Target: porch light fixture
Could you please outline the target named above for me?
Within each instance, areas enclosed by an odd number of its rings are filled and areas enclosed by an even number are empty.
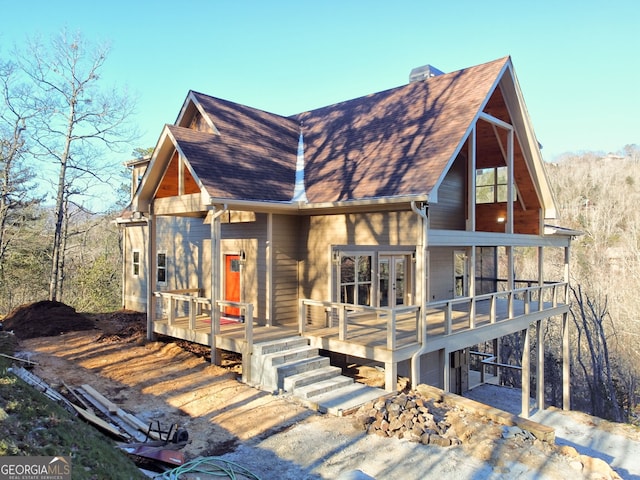
[[[246,263],[246,253],[244,250],[240,250],[239,257],[239,261],[241,265],[245,265]]]
[[[332,260],[335,265],[339,265],[340,263],[340,251],[338,250],[333,250],[332,255]]]
[[[505,223],[505,217],[500,216],[500,217],[497,218],[497,223]]]

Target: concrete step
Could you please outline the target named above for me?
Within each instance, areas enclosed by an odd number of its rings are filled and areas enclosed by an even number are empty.
[[[309,341],[306,337],[296,336],[282,339],[265,342],[254,344],[253,349],[253,355],[266,355],[291,349],[304,347],[309,345]]]
[[[280,380],[278,386],[284,389],[284,379],[296,375],[307,372],[313,371],[330,366],[330,359],[327,357],[317,355],[317,356],[298,360],[279,365],[276,368],[279,380]]]
[[[316,355],[308,358],[298,358],[291,361],[263,368],[260,370],[253,370],[254,374],[259,374],[259,378],[254,378],[254,383],[261,386],[264,390],[276,392],[284,388],[284,379],[290,376],[326,367],[330,365],[330,358]]]
[[[324,367],[313,370],[303,372],[289,376],[284,379],[283,389],[288,392],[292,392],[301,387],[337,376],[341,374],[341,368],[329,365],[329,366]]]
[[[352,378],[341,375],[335,377],[320,381],[304,386],[295,389],[293,393],[295,397],[305,400],[312,399],[320,395],[338,390],[353,384],[354,382]]]
[[[265,367],[282,365],[300,360],[318,356],[319,352],[318,348],[307,346],[292,348],[290,349],[262,355],[262,363]],[[259,357],[255,354],[254,352],[254,357]]]
[[[337,416],[342,416],[352,412],[363,405],[370,401],[374,401],[378,399],[390,395],[385,390],[369,386],[356,382],[339,389],[315,396],[307,400],[303,400],[307,406],[323,413],[327,413]]]

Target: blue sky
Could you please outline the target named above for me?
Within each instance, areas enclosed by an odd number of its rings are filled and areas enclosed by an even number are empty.
[[[529,1],[454,0],[338,1],[220,1],[208,0],[156,1],[114,0],[107,2],[36,0],[26,1],[0,0],[3,21],[0,30],[0,56],[6,56],[12,44],[23,44],[27,35],[59,33],[62,28],[81,31],[88,40],[111,42],[111,50],[102,78],[105,84],[126,85],[139,96],[137,122],[144,133],[136,147],[154,146],[164,124],[174,122],[189,89],[287,115],[405,84],[411,68],[429,63],[446,72],[511,55],[545,160],[552,161],[565,152],[616,151],[631,143],[640,144],[640,2],[633,0]]]

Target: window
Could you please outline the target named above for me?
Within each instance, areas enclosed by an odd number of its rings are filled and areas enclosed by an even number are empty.
[[[140,274],[140,251],[138,250],[133,250],[132,254],[132,258],[133,276],[139,276]]]
[[[508,196],[508,183],[507,166],[496,167],[480,169],[476,170],[476,203],[503,203],[507,202]],[[516,193],[514,187],[514,202],[516,199]]]
[[[371,305],[372,299],[372,273],[371,271],[372,259],[371,255],[350,255],[341,257],[340,270],[340,302],[361,305]]]
[[[167,275],[166,276],[167,270],[167,262],[166,253],[160,253],[160,251],[157,255],[157,283],[166,283]]]

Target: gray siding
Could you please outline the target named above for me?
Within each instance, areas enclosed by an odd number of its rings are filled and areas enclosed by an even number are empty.
[[[453,288],[454,284],[453,279],[453,249],[445,247],[429,247],[430,270],[429,301],[436,301],[450,299],[454,297],[454,293]]]
[[[438,202],[430,205],[429,211],[430,223],[430,228],[436,229],[457,230],[466,230],[466,180],[467,172],[466,161],[463,156],[458,156],[442,183],[438,190]]]
[[[272,243],[273,287],[272,297],[273,313],[273,323],[277,325],[296,325],[298,313],[298,270],[300,235],[300,218],[293,216],[273,215]]]
[[[148,272],[147,265],[147,236],[148,230],[146,226],[138,225],[122,226],[124,257],[123,300],[123,308],[135,311],[146,311],[147,279]],[[140,252],[140,269],[138,275],[134,275],[133,268],[133,251],[136,250]]]

